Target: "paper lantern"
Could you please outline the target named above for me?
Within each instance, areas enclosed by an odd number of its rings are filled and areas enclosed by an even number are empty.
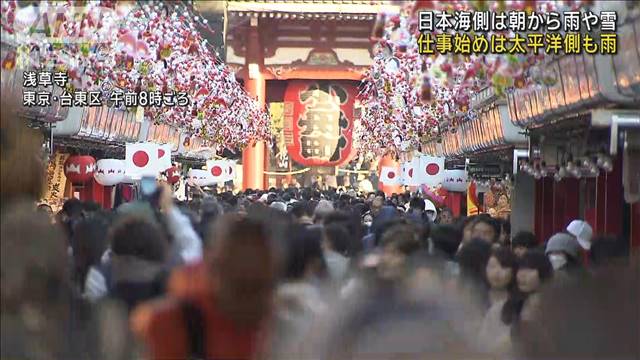
[[[287,150],[292,159],[303,166],[337,166],[349,161],[353,154],[354,104],[357,93],[357,88],[349,83],[339,82],[317,82],[300,80],[290,82],[285,93],[285,102],[284,135],[287,142]]]
[[[124,180],[125,176],[125,168],[123,160],[115,159],[102,159],[97,161],[96,166],[96,170],[94,176],[97,183],[104,186],[112,186],[120,183]]]
[[[199,169],[190,169],[187,175],[187,180],[188,184],[192,186],[196,185],[201,187],[213,185],[214,183],[213,179],[209,172],[210,171]]]
[[[172,185],[177,183],[180,179],[181,173],[180,168],[174,166],[166,170],[166,172],[167,182]]]
[[[75,155],[68,158],[64,165],[65,176],[67,177],[72,184],[84,184],[90,181],[93,177],[96,167],[96,160],[92,156],[84,155]]]
[[[448,191],[459,192],[465,192],[468,187],[468,182],[466,170],[461,170],[445,170],[444,175],[444,179],[442,183],[442,187]]]

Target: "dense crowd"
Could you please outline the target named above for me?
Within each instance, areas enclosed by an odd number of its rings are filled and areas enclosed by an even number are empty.
[[[638,333],[638,323],[624,320],[638,312],[638,262],[630,262],[624,242],[614,237],[592,237],[590,225],[579,219],[541,245],[529,231],[511,235],[509,221],[483,215],[455,218],[449,209],[437,209],[430,201],[409,193],[385,197],[383,192],[365,194],[332,190],[321,191],[310,188],[213,194],[203,193],[186,202],[176,201],[169,185],[161,185],[156,194],[109,211],[93,203],[70,199],[56,215],[47,205],[15,204],[2,214],[2,358],[127,359],[147,356],[152,359],[235,359],[246,358],[303,359],[392,358],[403,354],[415,358],[505,357],[548,358],[577,355],[581,358],[631,358],[638,353],[632,340]]]
[[[34,131],[14,120],[3,103],[1,169],[1,359],[19,359],[398,359],[638,359],[640,272],[638,259],[625,246],[629,239],[592,235],[590,226],[579,219],[541,244],[531,232],[510,233],[509,222],[484,215],[456,218],[448,209],[438,209],[419,195],[406,193],[387,197],[382,193],[359,194],[352,190],[282,189],[199,195],[186,202],[176,201],[166,183],[142,198],[107,211],[96,204],[70,198],[55,215],[49,206],[35,206],[44,181],[40,141]]]

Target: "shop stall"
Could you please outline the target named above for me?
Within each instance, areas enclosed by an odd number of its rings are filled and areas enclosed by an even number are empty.
[[[549,83],[530,89],[517,89],[507,95],[510,118],[514,124],[526,130],[529,137],[529,161],[522,164],[521,169],[535,177],[535,232],[540,241],[545,241],[554,233],[563,230],[572,219],[580,218],[590,222],[596,234],[622,234],[636,246],[640,245],[637,179],[640,174],[637,160],[638,136],[640,129],[640,56],[638,51],[640,20],[621,11],[618,31],[619,53],[614,56],[580,54],[549,58],[541,68]]]

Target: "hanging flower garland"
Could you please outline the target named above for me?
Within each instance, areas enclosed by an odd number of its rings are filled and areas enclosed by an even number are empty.
[[[20,8],[19,12],[46,11],[55,21],[53,29],[57,37],[50,41],[51,29],[44,40],[37,40],[23,25],[23,31],[15,37],[30,54],[35,54],[40,68],[68,72],[70,81],[69,90],[102,91],[107,100],[112,91],[159,92],[163,94],[185,92],[190,100],[185,107],[154,106],[144,107],[144,115],[156,122],[176,125],[207,140],[219,149],[241,147],[253,140],[266,140],[271,138],[269,115],[238,84],[232,71],[219,60],[200,33],[191,10],[185,7],[178,13],[179,5],[148,2],[134,8],[130,2],[92,1],[78,7],[71,2],[41,2],[37,10]],[[8,32],[16,28],[15,2],[3,2],[2,30]]]
[[[518,10],[547,12],[578,9],[585,4],[581,1],[571,1],[560,8],[556,1],[522,1],[416,1],[405,3],[397,14],[384,13],[379,15],[372,32],[371,39],[374,46],[374,62],[363,78],[359,99],[364,109],[358,139],[363,146],[361,150],[381,155],[389,152],[400,154],[421,149],[421,145],[445,131],[456,128],[459,123],[476,116],[470,105],[470,100],[476,92],[490,86],[498,97],[514,88],[533,88],[541,84],[552,85],[554,80],[542,75],[539,66],[546,57],[542,54],[484,54],[462,55],[451,52],[444,54],[438,52],[428,55],[419,54],[418,39],[421,35],[418,28],[419,14],[421,10],[452,13],[456,11],[488,11],[501,12]],[[496,33],[510,38],[515,34],[510,31],[486,33],[487,39]],[[444,32],[436,30],[431,33],[433,39]],[[451,30],[446,33],[453,35],[455,31]]]

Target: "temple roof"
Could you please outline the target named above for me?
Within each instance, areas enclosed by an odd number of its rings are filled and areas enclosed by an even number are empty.
[[[343,0],[292,0],[270,1],[251,1],[237,0],[237,1],[227,1],[227,11],[239,13],[252,13],[248,16],[258,16],[258,13],[268,14],[269,13],[277,13],[314,14],[314,17],[326,14],[341,14],[345,19],[348,14],[350,19],[357,20],[361,17],[350,16],[354,14],[361,15],[374,15],[382,11],[389,12],[398,12],[400,7],[389,1],[371,1]]]

